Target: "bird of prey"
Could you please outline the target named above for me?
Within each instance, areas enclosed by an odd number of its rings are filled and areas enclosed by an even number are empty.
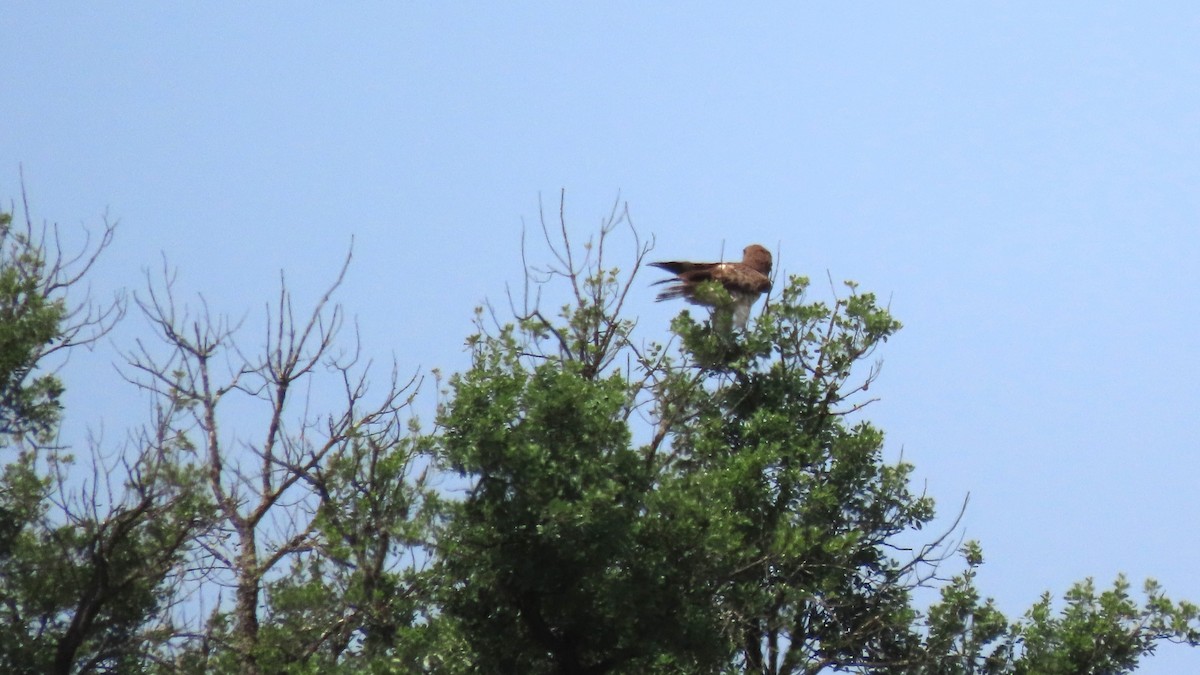
[[[744,330],[752,306],[759,296],[771,288],[770,274],[772,267],[772,254],[761,245],[754,244],[744,248],[742,262],[696,262],[676,261],[654,262],[649,265],[668,271],[676,276],[656,282],[656,284],[671,284],[657,296],[657,302],[681,297],[692,303],[716,308],[718,303],[711,298],[697,296],[697,291],[703,282],[716,281],[726,289],[732,301],[733,323]]]

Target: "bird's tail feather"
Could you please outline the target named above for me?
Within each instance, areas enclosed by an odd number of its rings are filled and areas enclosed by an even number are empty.
[[[677,285],[669,287],[663,290],[657,295],[656,300],[660,302],[662,301],[687,297],[686,287],[682,284],[677,284]],[[672,279],[664,281],[676,281]]]

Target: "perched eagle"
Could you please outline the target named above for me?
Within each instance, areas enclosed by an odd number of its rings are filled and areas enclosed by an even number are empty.
[[[713,280],[720,283],[728,292],[732,300],[733,317],[734,325],[744,329],[752,306],[759,296],[771,288],[770,274],[772,266],[772,257],[770,252],[762,246],[755,244],[745,247],[742,262],[713,263],[673,261],[649,263],[650,265],[673,273],[674,277],[662,280],[655,284],[671,284],[656,297],[658,301],[679,298],[683,298],[692,303],[709,306],[715,305],[711,300],[697,297],[696,292],[702,282]]]

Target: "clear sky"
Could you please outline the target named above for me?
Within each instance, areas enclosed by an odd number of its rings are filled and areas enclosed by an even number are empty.
[[[566,189],[568,219],[580,235],[592,231],[619,196],[662,258],[730,256],[755,241],[774,249],[783,271],[815,278],[814,297],[827,297],[826,273],[882,295],[907,327],[880,352],[885,364],[869,414],[948,515],[969,492],[964,534],[982,541],[987,560],[979,582],[1011,615],[1089,575],[1106,587],[1118,572],[1159,579],[1173,596],[1199,601],[1197,328],[1200,243],[1200,4],[1189,2],[759,4],[750,9],[730,3],[333,3],[53,3],[7,0],[0,16],[0,197],[17,198],[21,163],[35,216],[67,226],[120,220],[119,235],[91,282],[96,293],[141,286],[145,270],[167,261],[179,269],[184,292],[202,291],[212,307],[240,317],[270,300],[282,268],[302,299],[331,279],[353,235],[356,257],[341,299],[358,321],[367,354],[407,369],[461,370],[473,305],[520,281],[519,232]],[[123,390],[107,346],[68,363],[69,435],[101,426],[113,441],[144,416],[145,403]],[[678,305],[654,305],[649,287],[632,306],[643,338],[662,339]],[[1200,654],[1173,648],[1144,666],[1145,674],[1196,671]],[[131,316],[115,338],[146,334],[145,324]]]

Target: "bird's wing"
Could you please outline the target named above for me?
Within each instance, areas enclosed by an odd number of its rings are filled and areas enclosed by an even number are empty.
[[[680,275],[687,274],[702,273],[722,263],[712,263],[681,261],[664,261],[662,262],[653,262],[649,263],[650,266],[665,270],[673,274]]]
[[[675,272],[675,276],[655,282],[655,284],[671,284],[655,298],[659,301],[678,298],[694,299],[696,288],[705,281],[717,281],[733,295],[749,297],[751,301],[764,291],[771,289],[770,277],[741,263],[700,263],[669,262],[651,264],[657,267]]]
[[[712,278],[719,282],[732,293],[737,293],[754,296],[770,290],[771,286],[770,278],[761,272],[743,264],[728,263],[715,266],[709,273]]]

